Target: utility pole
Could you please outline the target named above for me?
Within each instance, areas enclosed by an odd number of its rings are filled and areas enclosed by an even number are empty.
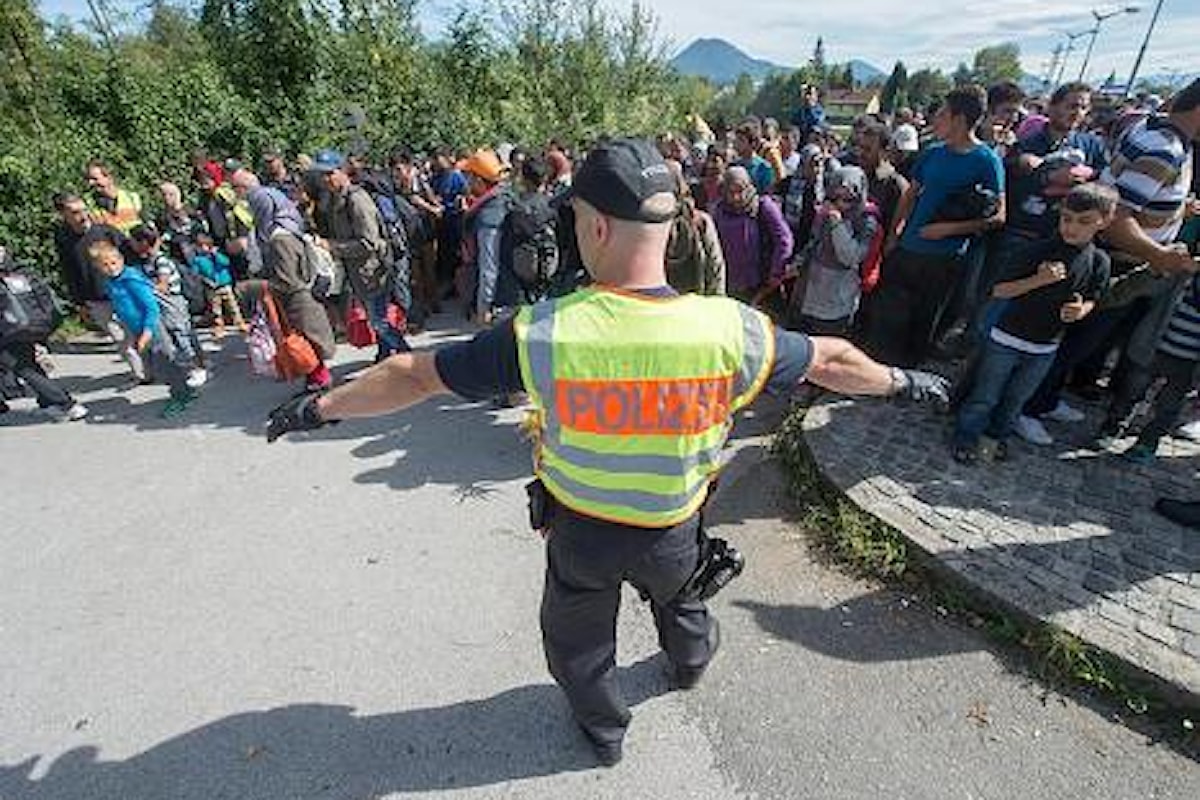
[[[1050,90],[1059,71],[1060,65],[1062,61],[1064,52],[1064,46],[1060,41],[1052,51],[1046,70],[1043,75],[1042,84],[1042,90],[1044,93]]]
[[[1102,24],[1108,19],[1125,14],[1132,14],[1140,11],[1140,6],[1131,5],[1105,13],[1092,10],[1092,15],[1095,21],[1094,25],[1087,33],[1091,35],[1078,78],[1081,82],[1085,80],[1086,71]]]
[[[1067,39],[1066,47],[1059,67],[1059,71],[1054,81],[1056,86],[1062,83],[1063,77],[1067,63],[1071,54],[1074,50],[1076,40],[1090,34],[1090,30],[1072,34],[1068,32],[1063,34]]]
[[[1155,27],[1164,2],[1164,0],[1157,0],[1155,8],[1149,25],[1130,73],[1125,89],[1124,97],[1127,98],[1132,94],[1136,78],[1146,52],[1151,37]]]

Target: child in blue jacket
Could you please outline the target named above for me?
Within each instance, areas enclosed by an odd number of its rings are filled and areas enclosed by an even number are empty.
[[[171,396],[163,410],[163,416],[169,418],[180,415],[198,395],[187,383],[187,372],[191,364],[185,363],[162,322],[159,303],[154,287],[141,271],[127,268],[121,252],[108,241],[102,240],[92,245],[87,252],[91,262],[106,279],[105,287],[114,312],[118,318],[134,336],[136,349],[141,353],[149,352],[154,370],[168,382]]]
[[[228,256],[216,249],[213,238],[204,232],[195,236],[195,250],[190,265],[202,278],[209,293],[210,311],[217,338],[224,334],[226,323],[226,314],[222,314],[222,306],[228,315],[229,321],[245,334],[248,329],[234,290],[234,283]]]

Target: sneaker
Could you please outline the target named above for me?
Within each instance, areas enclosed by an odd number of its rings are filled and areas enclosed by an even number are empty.
[[[1173,433],[1173,436],[1195,442],[1200,442],[1200,419],[1178,426]]]
[[[1110,422],[1106,420],[1097,433],[1093,440],[1094,449],[1101,451],[1107,451],[1111,450],[1118,440],[1120,431],[1119,424]]]
[[[1038,446],[1049,446],[1053,444],[1053,438],[1046,430],[1040,420],[1022,414],[1017,420],[1014,431],[1025,441]]]
[[[64,422],[81,420],[87,416],[90,411],[82,404],[76,402],[69,406],[49,406],[42,409],[45,414],[57,422]]]
[[[1085,413],[1069,405],[1064,401],[1060,400],[1054,409],[1043,415],[1043,419],[1063,423],[1076,423],[1084,421],[1087,418]]]
[[[1154,462],[1156,455],[1156,448],[1152,448],[1142,443],[1136,443],[1120,455],[1123,460],[1138,465],[1148,465]]]
[[[163,408],[161,415],[163,419],[173,419],[181,416],[198,396],[194,391],[189,391],[189,394],[169,398]]]
[[[189,388],[194,389],[201,387],[207,382],[208,378],[207,370],[202,368],[197,368],[189,371],[185,381],[186,384]]]

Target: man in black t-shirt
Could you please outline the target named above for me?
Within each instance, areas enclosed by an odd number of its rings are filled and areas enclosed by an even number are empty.
[[[1014,271],[995,287],[993,297],[1008,301],[985,343],[970,393],[958,412],[954,441],[954,458],[966,464],[977,459],[985,436],[995,443],[997,456],[1007,455],[1006,442],[1024,405],[1051,367],[1067,325],[1088,315],[1107,286],[1110,271],[1109,256],[1094,245],[1093,239],[1111,220],[1118,199],[1112,189],[1095,184],[1086,184],[1073,189],[1063,203],[1056,237],[1036,244],[1013,261]]]
[[[145,367],[131,335],[116,317],[106,294],[104,277],[97,272],[87,256],[88,249],[98,241],[107,241],[122,250],[127,247],[127,238],[118,230],[108,225],[94,222],[88,211],[84,200],[76,194],[65,193],[55,197],[55,207],[60,217],[60,224],[55,231],[55,246],[59,261],[59,268],[70,299],[78,308],[85,321],[107,333],[119,347],[123,357],[136,381],[144,381],[146,377]]]

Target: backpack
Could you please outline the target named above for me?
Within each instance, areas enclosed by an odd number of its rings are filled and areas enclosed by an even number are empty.
[[[514,274],[526,289],[545,286],[558,271],[560,260],[556,231],[557,214],[546,198],[538,195],[513,200],[504,222],[511,245],[511,263]]]
[[[666,272],[668,284],[680,293],[699,292],[703,286],[703,266],[704,252],[699,232],[689,214],[685,212],[675,215],[666,253]]]
[[[187,303],[188,313],[192,316],[203,315],[208,307],[207,293],[204,280],[198,272],[182,264],[177,264],[176,267],[180,277],[182,294]]]
[[[306,233],[303,237],[305,258],[307,270],[310,276],[310,290],[314,298],[320,301],[338,293],[339,289],[336,265],[331,253],[323,248],[317,245],[313,236]]]
[[[49,283],[35,273],[20,270],[0,273],[0,342],[13,342],[34,343],[44,341],[61,323],[63,316],[60,306]]]
[[[389,246],[389,266],[408,256],[410,239],[405,216],[401,210],[401,204],[397,202],[397,198],[393,195],[381,192],[371,195],[379,213],[382,233]],[[404,200],[402,204],[411,209],[411,205]]]

